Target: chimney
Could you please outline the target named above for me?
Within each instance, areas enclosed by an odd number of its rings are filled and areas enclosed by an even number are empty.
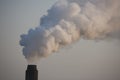
[[[25,80],[38,80],[38,75],[37,66],[35,65],[28,65],[27,68],[26,73]]]

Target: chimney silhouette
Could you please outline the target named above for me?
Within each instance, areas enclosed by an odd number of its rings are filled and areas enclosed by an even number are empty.
[[[37,66],[35,65],[28,65],[27,68],[26,73],[25,80],[38,80],[38,75]]]

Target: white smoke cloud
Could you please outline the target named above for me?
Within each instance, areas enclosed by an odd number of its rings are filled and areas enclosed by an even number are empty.
[[[109,38],[113,38],[120,39],[120,0],[59,0],[48,10],[48,14],[43,16],[41,19],[40,26],[39,26],[35,29],[30,29],[28,33],[29,34],[25,34],[21,35],[21,39],[20,44],[22,46],[24,46],[23,51],[23,53],[27,60],[31,62],[36,60],[42,57],[45,57],[56,51],[63,46],[70,44],[80,39],[81,38],[91,40],[92,38],[92,40]]]

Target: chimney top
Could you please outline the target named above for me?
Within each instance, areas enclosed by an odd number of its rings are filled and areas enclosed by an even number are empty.
[[[27,68],[27,70],[37,70],[37,66],[35,65],[28,65]]]

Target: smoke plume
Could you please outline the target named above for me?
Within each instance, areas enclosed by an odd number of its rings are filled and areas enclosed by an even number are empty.
[[[47,12],[47,14],[42,17],[40,21],[40,26],[39,26],[34,29],[30,29],[28,32],[28,34],[22,34],[21,37],[20,45],[23,46],[24,46],[23,51],[23,53],[25,57],[28,61],[34,61],[42,57],[46,57],[52,53],[58,51],[58,49],[62,47],[72,43],[79,40],[81,38],[91,40],[100,40],[108,38],[120,39],[120,0],[58,0]]]

